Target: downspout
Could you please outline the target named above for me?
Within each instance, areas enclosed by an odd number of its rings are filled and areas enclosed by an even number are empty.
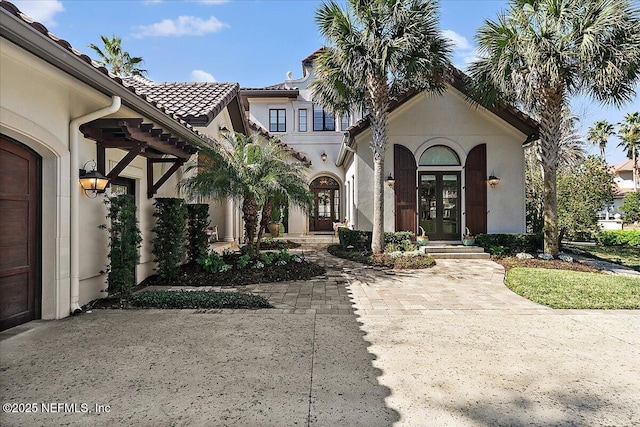
[[[116,112],[121,108],[121,98],[117,96],[112,96],[112,102],[109,106],[76,118],[71,121],[69,127],[70,173],[70,265],[70,305],[71,315],[75,315],[82,312],[79,302],[79,226],[78,217],[80,192],[77,187],[79,180],[79,168],[80,170],[78,151],[80,126],[91,121],[101,118]]]

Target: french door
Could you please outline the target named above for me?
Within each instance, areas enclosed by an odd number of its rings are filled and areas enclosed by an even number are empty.
[[[418,192],[419,196],[419,210],[418,214],[419,224],[425,231],[431,240],[460,240],[461,233],[460,178],[460,172],[420,172]]]
[[[338,222],[340,213],[340,197],[339,184],[333,178],[324,176],[316,179],[311,183],[310,187],[314,195],[314,203],[310,218],[310,231],[333,231],[333,222]]]

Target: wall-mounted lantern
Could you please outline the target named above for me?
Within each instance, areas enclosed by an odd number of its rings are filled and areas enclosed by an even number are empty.
[[[104,193],[106,188],[110,181],[109,179],[96,170],[96,163],[93,159],[84,164],[83,168],[79,171],[79,182],[88,198],[96,198],[98,193]],[[91,162],[93,169],[91,170],[87,170],[87,166]],[[93,197],[89,196],[89,192],[93,192]]]
[[[487,180],[487,183],[493,188],[495,188],[500,182],[500,178],[496,176],[494,171],[492,171]]]
[[[387,185],[391,188],[393,188],[395,184],[395,180],[390,173],[386,180]]]
[[[321,158],[324,163],[327,160],[328,156],[326,153],[326,152],[323,151],[322,155],[321,153]]]

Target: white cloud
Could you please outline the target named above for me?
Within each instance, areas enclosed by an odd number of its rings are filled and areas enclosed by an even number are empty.
[[[138,26],[134,28],[135,31],[134,36],[140,38],[151,36],[163,37],[164,36],[201,36],[210,33],[214,33],[220,31],[229,25],[221,22],[213,16],[206,20],[192,16],[181,16],[174,20],[166,19],[154,24]]]
[[[217,81],[213,75],[209,73],[202,70],[193,70],[190,74],[189,76],[191,81],[198,82],[215,82]]]
[[[452,30],[443,30],[442,32],[443,36],[451,41],[454,45],[454,50],[468,50],[473,49],[471,45],[465,37],[459,34]]]
[[[24,13],[34,20],[42,23],[48,26],[54,26],[58,23],[53,19],[56,14],[65,10],[61,2],[57,0],[12,0],[13,4]]]

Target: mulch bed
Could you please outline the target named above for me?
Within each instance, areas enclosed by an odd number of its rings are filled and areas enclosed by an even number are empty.
[[[552,260],[545,260],[537,258],[535,259],[523,259],[523,260],[513,257],[506,257],[504,258],[494,258],[494,261],[502,265],[505,269],[507,271],[512,268],[520,267],[533,268],[542,268],[549,269],[566,270],[584,272],[599,272],[601,271],[591,266],[572,261],[572,263],[556,259]]]
[[[211,273],[203,270],[200,265],[192,263],[183,265],[179,277],[173,280],[161,281],[157,275],[153,275],[144,280],[141,285],[148,286],[231,286],[278,282],[283,281],[304,280],[327,273],[323,266],[307,261],[298,262],[291,262],[283,266],[272,265],[263,267],[259,269],[248,268],[241,270],[234,269],[229,271],[215,273]]]
[[[259,245],[261,250],[274,250],[287,249],[291,249],[300,248],[301,244],[288,240],[280,240],[272,242],[263,242]]]

